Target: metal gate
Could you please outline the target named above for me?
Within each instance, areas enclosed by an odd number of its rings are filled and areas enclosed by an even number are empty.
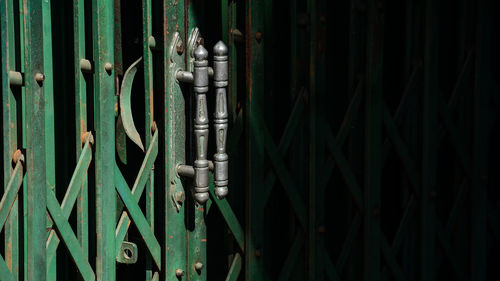
[[[500,57],[492,51],[500,46],[492,31],[500,25],[489,2],[417,0],[397,1],[354,0],[350,1],[303,0],[141,0],[0,0],[3,186],[0,199],[0,280],[265,280],[490,280],[498,280],[498,251],[500,244],[500,205],[495,165],[499,127],[496,115],[500,106],[498,72],[491,63]]]

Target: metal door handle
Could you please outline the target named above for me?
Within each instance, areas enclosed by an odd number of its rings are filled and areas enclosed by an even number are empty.
[[[194,59],[194,64],[193,73],[180,70],[175,74],[178,81],[193,84],[193,90],[195,97],[194,129],[196,158],[193,166],[185,165],[182,164],[177,166],[177,173],[181,176],[194,178],[194,199],[200,204],[204,204],[209,198],[208,188],[209,178],[209,170],[214,170],[215,193],[218,199],[222,199],[228,194],[228,156],[226,152],[226,146],[228,123],[228,116],[226,91],[228,84],[228,50],[225,44],[220,40],[214,47],[214,67],[212,70],[208,65],[208,51],[200,44],[193,53]],[[207,158],[209,123],[207,111],[207,102],[206,93],[208,92],[209,76],[213,76],[216,100],[216,107],[214,117],[214,124],[216,140],[216,151],[213,164]]]
[[[226,145],[228,125],[227,96],[226,91],[228,84],[228,49],[222,41],[219,41],[214,47],[214,52],[213,81],[215,89],[216,105],[214,116],[214,125],[216,141],[216,152],[214,156],[214,174],[215,194],[220,199],[224,198],[228,192],[228,156],[226,152]]]

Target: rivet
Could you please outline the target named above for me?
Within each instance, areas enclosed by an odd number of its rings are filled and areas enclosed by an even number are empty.
[[[39,83],[43,82],[45,79],[45,78],[44,74],[40,73],[36,73],[35,76],[35,80]]]
[[[149,48],[153,49],[154,48],[156,47],[156,41],[154,37],[152,36],[151,35],[148,39],[148,44]]]
[[[156,122],[153,122],[152,127],[151,125],[151,129],[152,133],[156,132],[157,128]]]
[[[106,62],[104,66],[104,68],[108,73],[112,71],[113,67],[111,63],[107,62]]]
[[[194,268],[198,271],[201,271],[202,270],[204,265],[202,265],[204,264],[200,262],[196,262],[194,266],[196,267]]]
[[[254,255],[257,257],[261,257],[262,253],[261,254],[261,250],[257,249],[254,251]]]
[[[177,203],[182,204],[185,200],[184,192],[180,191],[178,191],[175,196],[176,202],[179,202]]]
[[[179,278],[183,276],[184,274],[184,270],[180,269],[176,269],[175,273],[176,277],[180,277]]]
[[[319,20],[321,24],[325,24],[326,22],[326,17],[324,16],[320,16],[320,19]]]
[[[184,51],[184,45],[182,41],[179,41],[176,46],[176,50],[179,55],[181,55]]]
[[[255,33],[255,38],[258,43],[260,43],[262,39],[262,33],[258,31],[258,32]]]
[[[317,232],[320,233],[325,233],[325,226],[320,226],[317,228]]]

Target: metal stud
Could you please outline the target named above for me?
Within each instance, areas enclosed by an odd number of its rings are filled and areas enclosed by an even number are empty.
[[[35,81],[39,82],[37,83],[42,83],[45,79],[45,78],[44,74],[40,73],[36,73],[35,76]]]
[[[104,66],[104,69],[109,73],[112,71],[113,67],[111,63],[107,62],[106,62]]]
[[[194,268],[198,271],[201,271],[202,270],[204,266],[203,263],[199,262],[196,262],[194,266],[196,267]]]
[[[180,278],[181,277],[184,275],[184,270],[180,269],[176,269],[175,273],[176,277]]]

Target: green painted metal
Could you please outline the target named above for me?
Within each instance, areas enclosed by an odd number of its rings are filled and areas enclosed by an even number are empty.
[[[92,26],[94,74],[94,128],[96,132],[95,141],[95,185],[96,227],[96,280],[116,280],[115,226],[116,222],[115,212],[116,208],[116,197],[114,177],[115,153],[114,133],[115,135],[114,106],[115,80],[113,75],[114,53],[113,3],[109,1],[93,0],[92,5],[93,22]]]
[[[46,215],[45,211],[47,199],[45,187],[40,188],[40,183],[46,183],[46,167],[45,124],[43,72],[43,44],[42,7],[41,1],[22,1],[24,23],[23,31],[24,41],[24,76],[26,104],[24,131],[26,135],[26,184],[25,188],[27,205],[26,238],[26,280],[43,280],[45,276],[46,256],[45,249],[46,233],[45,229],[46,221]]]
[[[165,225],[164,250],[164,280],[187,280],[188,267],[187,262],[186,240],[187,232],[185,225],[184,218],[186,211],[186,201],[188,189],[184,188],[183,183],[176,173],[176,164],[186,163],[185,144],[186,138],[185,101],[179,84],[175,78],[175,74],[178,69],[185,69],[186,64],[185,60],[186,50],[181,55],[176,50],[177,43],[182,42],[186,47],[184,18],[185,14],[184,1],[176,1],[166,0],[163,4],[163,16],[165,23],[163,30],[163,63],[165,74],[165,78],[163,86],[163,99],[164,103],[162,115],[164,127],[164,144],[165,204],[165,210],[164,221]],[[176,271],[183,274],[177,278]]]
[[[246,122],[247,148],[246,157],[248,162],[246,166],[246,180],[247,184],[245,198],[246,198],[245,239],[245,280],[265,280],[264,266],[262,259],[264,232],[263,226],[265,201],[255,199],[260,197],[262,192],[264,173],[264,146],[256,144],[256,139],[262,136],[260,131],[255,129],[261,127],[253,123],[252,117],[257,116],[263,116],[264,80],[264,42],[262,38],[264,19],[264,1],[260,0],[246,1],[246,27],[245,31],[246,45],[246,62],[245,66],[247,78],[246,81]]]
[[[490,4],[458,1],[454,10],[437,1],[354,1],[296,0],[285,3],[268,0],[177,1],[73,0],[71,6],[60,0],[0,0],[2,127],[2,190],[0,194],[0,231],[4,238],[0,248],[0,280],[109,280],[142,279],[151,280],[432,280],[449,276],[458,280],[486,280],[499,275],[493,264],[500,239],[494,159],[498,137],[496,69],[492,68],[498,41],[490,35],[495,25]],[[193,161],[193,100],[189,85],[178,82],[175,75],[178,70],[192,71],[192,49],[202,42],[208,50],[220,38],[229,46],[229,120],[230,192],[228,198],[216,199],[212,173],[209,177],[209,201],[203,206],[193,202],[191,179],[178,176],[176,167]],[[204,40],[189,41],[197,26]],[[58,164],[61,152],[68,153],[68,165]],[[208,91],[208,111],[213,111],[213,93]],[[68,31],[59,37],[57,30]],[[71,23],[62,29],[59,23]]]

